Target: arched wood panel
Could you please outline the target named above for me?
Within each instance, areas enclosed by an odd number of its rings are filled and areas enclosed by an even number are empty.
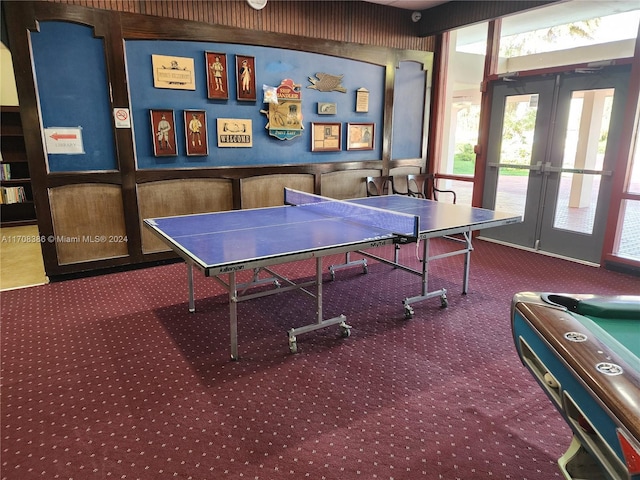
[[[311,193],[314,193],[314,176],[303,174],[287,174],[283,175],[274,175],[254,177],[248,178],[241,180],[241,198],[242,208],[255,208],[284,205],[284,188],[286,187]]]
[[[144,253],[151,253],[170,250],[141,224],[145,218],[155,218],[168,216],[231,210],[233,207],[232,184],[231,180],[208,178],[201,179],[182,179],[152,182],[137,185],[137,193],[142,233],[142,249]]]
[[[127,256],[128,250],[121,190],[119,185],[100,184],[94,183],[69,185],[52,188],[48,190],[58,261],[60,265]]]
[[[375,169],[364,169],[362,170],[342,171],[323,174],[321,178],[321,195],[328,197],[342,200],[345,199],[358,198],[367,196],[366,187],[366,176],[379,176],[382,171]]]

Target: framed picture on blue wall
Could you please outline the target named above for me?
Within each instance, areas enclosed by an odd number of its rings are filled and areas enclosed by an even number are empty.
[[[314,152],[341,151],[342,129],[341,123],[312,123],[311,126],[312,133],[311,150]]]
[[[257,97],[256,94],[255,58],[251,56],[236,55],[237,93],[237,101],[255,101]]]
[[[207,91],[209,99],[228,99],[228,85],[227,62],[227,57],[225,53],[207,52],[205,54],[207,77]]]
[[[374,139],[375,125],[372,123],[348,123],[347,140],[347,150],[374,150]]]
[[[204,156],[208,155],[208,140],[207,135],[206,112],[203,110],[184,110],[184,122],[186,154],[189,156]]]
[[[151,125],[151,130],[153,139],[154,153],[155,156],[173,156],[177,155],[174,114],[173,110],[158,110],[150,109]]]

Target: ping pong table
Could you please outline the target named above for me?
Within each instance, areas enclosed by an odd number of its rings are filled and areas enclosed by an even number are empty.
[[[414,314],[411,304],[439,296],[443,307],[447,305],[445,288],[428,292],[428,264],[431,260],[464,253],[463,294],[467,291],[473,231],[520,222],[520,216],[478,208],[437,202],[401,195],[391,195],[342,201],[285,188],[283,206],[146,219],[143,224],[186,262],[190,312],[195,312],[193,267],[216,280],[228,292],[231,359],[238,360],[238,302],[298,289],[316,299],[316,322],[288,329],[289,348],[292,353],[297,352],[297,335],[338,324],[342,337],[349,337],[351,329],[343,315],[327,319],[323,318],[323,256],[345,253],[345,263],[328,267],[333,279],[338,269],[360,265],[367,271],[366,256],[422,277],[421,294],[403,299],[405,317],[409,318]],[[392,261],[366,251],[389,245],[398,245],[422,242],[422,269],[416,270],[399,263],[397,253]],[[274,265],[313,258],[316,262],[315,280],[296,282],[268,268]],[[465,246],[461,249],[429,257],[429,239],[452,235]],[[246,283],[238,283],[238,273],[252,271],[252,279]],[[351,261],[349,255],[357,250],[366,259]],[[271,284],[273,288],[253,290],[256,286]],[[269,278],[259,278],[265,271]],[[315,286],[315,293],[309,288]]]

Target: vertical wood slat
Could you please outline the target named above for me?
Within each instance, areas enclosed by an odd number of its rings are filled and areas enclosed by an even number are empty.
[[[213,1],[189,0],[46,0],[55,3],[79,5],[92,8],[142,14],[170,18],[189,20],[268,32],[305,36],[322,40],[330,40],[410,50],[433,51],[435,37],[417,37],[415,25],[410,18],[411,11],[359,1],[322,1],[270,0],[263,10],[254,10],[243,0]]]

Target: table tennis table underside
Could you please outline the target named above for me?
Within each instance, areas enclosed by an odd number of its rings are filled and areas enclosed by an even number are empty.
[[[195,304],[193,274],[194,266],[207,276],[213,278],[228,292],[230,331],[231,360],[239,360],[238,341],[238,303],[270,295],[283,293],[293,290],[300,290],[316,299],[316,317],[314,322],[303,326],[293,327],[287,331],[290,352],[297,353],[297,336],[334,325],[339,325],[341,337],[350,337],[351,326],[347,324],[345,315],[325,319],[323,315],[323,257],[338,254],[345,254],[345,263],[330,266],[329,271],[333,280],[338,269],[359,266],[367,273],[367,264],[366,259],[351,261],[350,254],[355,252],[415,275],[421,277],[421,289],[420,294],[402,299],[405,318],[412,318],[414,314],[412,305],[439,296],[442,308],[448,305],[445,288],[428,291],[428,266],[430,261],[457,255],[464,255],[463,282],[462,293],[466,295],[468,288],[470,256],[473,249],[472,242],[472,231],[499,226],[511,223],[512,219],[500,219],[479,224],[459,226],[436,231],[420,232],[419,240],[422,244],[421,270],[416,270],[398,262],[399,237],[394,236],[329,247],[311,251],[292,252],[276,256],[259,258],[226,265],[203,265],[191,256],[172,240],[153,228],[151,230],[185,260],[187,266],[188,298],[189,312],[195,312]],[[316,259],[315,280],[298,283],[273,271],[269,267],[280,264],[311,259]],[[463,244],[463,248],[429,257],[429,244],[430,238],[446,237]],[[394,260],[386,259],[367,251],[389,245],[396,245]],[[253,278],[249,283],[239,284],[237,280],[237,273],[243,271],[253,271]],[[252,288],[269,284],[273,288],[250,293]],[[261,272],[268,272],[270,278],[259,278]],[[315,294],[307,288],[315,286]]]

